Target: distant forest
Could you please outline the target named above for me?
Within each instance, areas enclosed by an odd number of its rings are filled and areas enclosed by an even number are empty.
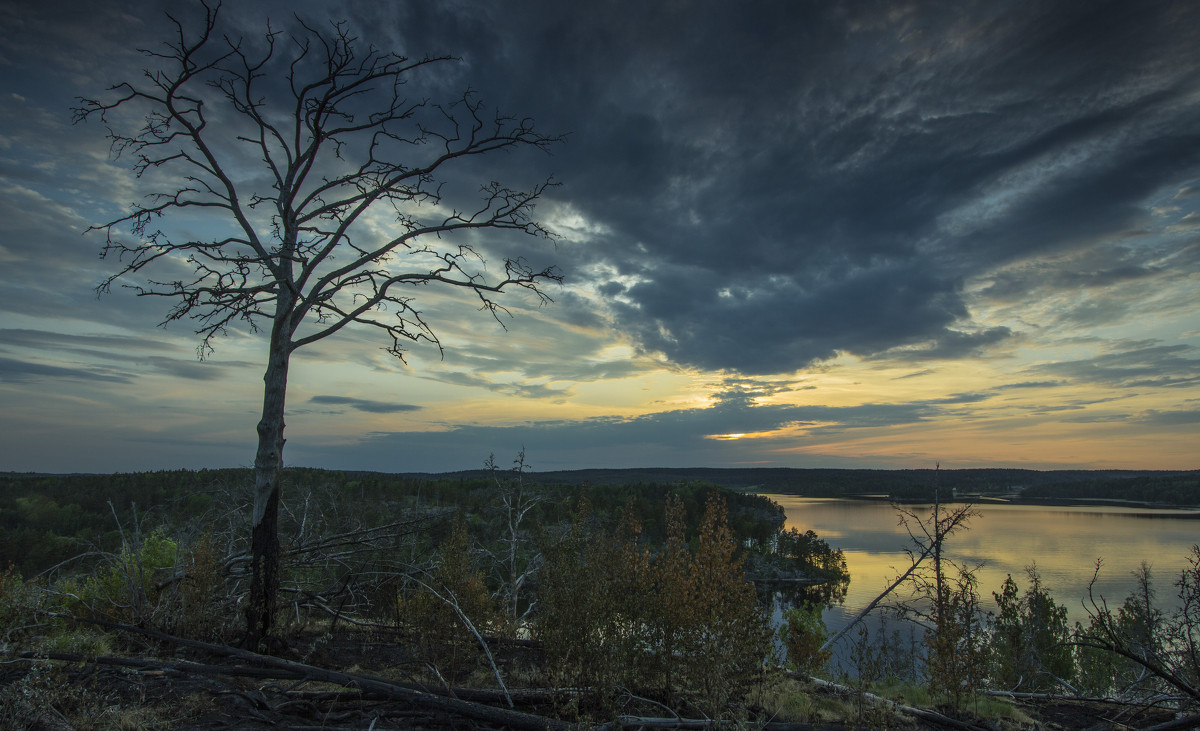
[[[535,473],[530,478],[552,483],[626,484],[656,482],[696,481],[714,484],[739,492],[782,494],[812,497],[836,497],[879,496],[902,500],[932,500],[936,489],[944,500],[960,497],[997,497],[1033,501],[1072,500],[1103,501],[1127,501],[1165,505],[1200,506],[1200,470],[1186,471],[1067,470],[1045,471],[1018,469],[896,470],[760,468],[653,468],[649,469],[598,469]]]
[[[935,488],[941,499],[1002,499],[1030,502],[1086,501],[1181,506],[1200,506],[1200,471],[1046,471],[1007,469],[918,470],[653,468],[529,472],[523,477],[553,496],[541,509],[540,519],[552,523],[566,520],[566,503],[584,492],[601,515],[615,515],[631,499],[650,540],[660,539],[663,532],[661,507],[667,493],[696,493],[685,500],[690,528],[697,526],[708,490],[723,487],[729,501],[731,528],[743,539],[761,540],[760,531],[774,532],[782,518],[751,496],[756,493],[842,498],[871,497],[907,501],[933,500]],[[236,505],[253,479],[250,469],[207,469],[109,474],[70,474],[0,473],[0,558],[27,574],[36,573],[90,550],[109,550],[120,543],[120,531],[204,515]],[[347,505],[368,506],[382,518],[390,507],[419,503],[448,506],[476,516],[489,510],[491,476],[484,469],[440,474],[350,472],[289,467],[286,479],[295,486],[323,485],[334,490]]]
[[[230,522],[232,513],[248,513],[254,472],[247,468],[104,474],[67,474],[0,473],[0,559],[24,575],[35,575],[69,560],[73,569],[87,569],[87,554],[114,550],[122,544],[122,535],[171,524],[176,535],[196,530],[199,526]],[[358,513],[368,526],[384,523],[414,507],[449,508],[476,523],[495,517],[498,486],[493,475],[483,470],[442,475],[347,472],[288,467],[283,474],[293,511],[301,512],[310,502],[321,511]],[[668,494],[681,498],[688,530],[697,531],[708,495],[717,491],[727,503],[729,526],[740,541],[763,543],[785,522],[777,506],[752,494],[697,481],[629,483],[537,479],[526,472],[525,482],[536,485],[541,497],[529,524],[555,525],[567,523],[574,500],[584,495],[596,515],[613,524],[628,504],[640,520],[646,540],[660,542],[667,534],[662,509]],[[499,532],[499,526],[471,525],[487,534]]]

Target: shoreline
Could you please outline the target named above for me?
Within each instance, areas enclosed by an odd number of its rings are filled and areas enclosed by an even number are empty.
[[[940,501],[945,505],[954,504],[1039,506],[1044,507],[1108,507],[1182,511],[1195,514],[1194,517],[1200,518],[1200,505],[1180,504],[1108,498],[1032,497],[1011,496],[1007,497],[980,495],[963,495]],[[846,495],[835,499],[840,499],[865,502],[884,502],[902,504],[932,504],[928,499],[902,498],[880,495]],[[764,494],[783,495],[787,493],[759,493]],[[793,497],[812,497],[798,494]]]

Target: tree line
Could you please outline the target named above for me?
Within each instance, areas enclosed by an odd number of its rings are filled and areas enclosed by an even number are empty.
[[[250,470],[233,468],[102,474],[67,474],[61,475],[0,473],[0,555],[24,576],[33,576],[82,553],[116,550],[123,539],[119,526],[140,523],[185,526],[212,514],[217,507],[245,504]],[[769,542],[785,520],[778,507],[765,498],[729,491],[707,482],[613,484],[536,483],[540,498],[529,516],[529,523],[554,524],[566,520],[569,501],[585,493],[599,515],[614,516],[629,503],[641,519],[646,539],[658,542],[666,536],[666,524],[660,508],[667,495],[677,495],[683,501],[686,525],[694,531],[700,523],[707,495],[719,491],[728,501],[730,523],[737,539],[761,547]],[[499,525],[487,523],[495,497],[495,477],[486,470],[458,476],[389,474],[288,467],[283,476],[284,483],[301,495],[324,494],[329,501],[354,502],[376,508],[363,516],[368,525],[386,521],[388,516],[416,505],[451,508],[470,516],[484,533],[500,531]]]

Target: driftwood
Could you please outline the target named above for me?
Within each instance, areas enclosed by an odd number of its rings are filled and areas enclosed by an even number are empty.
[[[72,653],[46,652],[23,652],[17,658],[31,662],[48,660],[79,664],[90,663],[150,671],[163,671],[169,674],[217,675],[272,680],[311,680],[310,673],[274,667],[260,667],[248,665],[216,665],[185,661],[113,656],[90,656]],[[578,688],[538,688],[510,689],[507,694],[499,690],[456,687],[425,687],[357,673],[347,673],[348,676],[378,681],[400,688],[484,704],[507,702],[508,697],[520,703],[549,703],[561,696],[582,693]],[[385,700],[394,699],[386,693],[356,687],[346,691],[289,691],[289,695],[314,699],[338,699]]]
[[[197,663],[185,661],[173,661],[150,658],[132,658],[116,656],[89,656],[72,653],[48,652],[23,652],[17,657],[29,661],[48,660],[72,663],[90,663],[150,671],[163,671],[176,674],[219,675],[277,680],[300,680],[306,677],[297,671],[288,671],[275,668],[267,668],[250,666],[216,665]]]

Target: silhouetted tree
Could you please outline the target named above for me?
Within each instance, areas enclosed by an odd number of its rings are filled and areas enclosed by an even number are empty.
[[[504,229],[548,239],[552,235],[530,215],[551,180],[522,191],[488,181],[466,209],[449,198],[443,174],[475,156],[517,148],[545,149],[560,139],[537,132],[530,120],[492,113],[469,91],[447,106],[405,97],[405,83],[427,66],[451,62],[449,57],[408,58],[364,45],[343,22],[320,28],[298,20],[287,34],[268,25],[260,44],[218,30],[219,5],[204,4],[204,19],[197,32],[170,15],[175,31],[161,49],[142,51],[152,63],[139,81],[116,84],[103,99],[82,99],[73,114],[77,122],[97,117],[107,124],[114,154],[131,156],[135,173],[161,187],[123,216],[92,228],[108,232],[103,254],[118,257],[121,269],[98,287],[102,293],[119,279],[138,294],[176,300],[163,322],[191,319],[202,339],[201,357],[211,351],[211,340],[236,322],[269,330],[262,415],[258,423],[247,644],[255,647],[269,634],[279,580],[278,513],[288,370],[293,352],[356,324],[379,328],[391,341],[387,351],[403,360],[401,343],[424,340],[441,346],[414,297],[432,287],[471,293],[494,318],[507,311],[494,298],[505,289],[523,288],[546,300],[540,285],[562,280],[555,268],[537,269],[519,258],[506,259],[501,273],[489,273],[467,234],[483,229]],[[170,231],[158,227],[162,218],[190,219]],[[130,111],[142,115],[142,125],[126,126]],[[210,225],[196,225],[195,215],[214,216]],[[160,282],[151,275],[152,268],[166,275]]]
[[[1178,605],[1168,613],[1157,607],[1157,591],[1152,581],[1150,565],[1144,562],[1134,573],[1136,586],[1116,611],[1111,610],[1103,597],[1093,594],[1100,568],[1099,560],[1084,606],[1091,619],[1086,629],[1077,623],[1073,643],[1080,652],[1080,662],[1089,689],[1157,702],[1168,698],[1176,710],[1193,713],[1188,719],[1193,724],[1200,722],[1200,609],[1200,545],[1194,545],[1187,557],[1187,564],[1176,581]]]
[[[961,530],[966,529],[968,521],[977,515],[972,504],[968,503],[951,508],[942,505],[935,484],[934,503],[928,515],[919,514],[915,509],[904,507],[898,504],[894,506],[899,516],[899,523],[909,535],[912,546],[906,550],[911,562],[909,567],[847,623],[843,628],[826,640],[821,650],[829,649],[835,644],[897,588],[907,580],[916,584],[916,593],[920,596],[934,599],[928,619],[935,626],[940,626],[948,609],[943,600],[951,595],[946,586],[947,576],[944,563],[951,563],[943,558],[944,541]],[[931,559],[932,566],[926,568],[925,559]]]
[[[1022,595],[1010,574],[1003,584],[1001,592],[993,594],[997,607],[991,646],[994,664],[993,676],[996,683],[1005,690],[1048,692],[1069,686],[1076,672],[1070,640],[1071,635],[1067,620],[1067,607],[1056,602],[1044,584],[1035,564],[1026,567],[1029,586]]]

